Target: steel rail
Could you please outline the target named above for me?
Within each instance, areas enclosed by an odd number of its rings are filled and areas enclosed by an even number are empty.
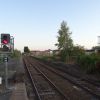
[[[28,67],[29,67],[25,59],[25,57],[23,60],[28,73],[31,80],[33,86],[35,90],[36,98],[38,100],[42,100],[39,94],[38,90],[34,81]]]
[[[39,66],[34,65],[33,62],[32,63],[29,59],[28,62],[33,66],[34,66],[35,69],[41,73],[41,74],[45,79],[45,81],[46,79],[49,83],[50,84],[57,90],[55,91],[59,91],[58,92],[64,99],[65,100],[69,100],[69,98],[65,96],[61,90],[48,78],[38,67]]]
[[[46,64],[47,66],[49,62],[49,65],[53,66],[53,68],[61,71],[73,77],[75,77],[81,80],[94,85],[95,86],[96,86],[100,87],[100,83],[99,85],[100,82],[96,83],[95,81],[91,80],[87,77],[87,78],[82,77],[81,79],[81,77],[76,75],[77,74],[73,74],[66,70],[59,68],[54,67],[58,65],[57,64],[47,61],[43,60],[39,58],[33,57],[35,59],[41,61],[41,62]],[[31,57],[32,57],[32,56],[31,55]]]
[[[48,66],[38,61],[39,64],[44,66],[45,67],[49,70],[63,78],[67,80],[71,83],[83,89],[90,94],[94,96],[98,99],[100,99],[100,95],[97,94],[93,92],[89,89],[87,87],[83,87],[81,84],[77,83],[73,80],[69,79],[68,77],[64,76],[59,73],[58,73],[55,71],[47,67]]]

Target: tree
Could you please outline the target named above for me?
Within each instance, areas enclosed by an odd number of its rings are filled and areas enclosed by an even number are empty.
[[[21,56],[21,51],[20,51],[16,49],[15,49],[13,53],[12,52],[12,57],[16,58],[20,58]]]
[[[24,53],[29,53],[30,51],[28,47],[26,45],[24,48]]]
[[[59,43],[55,44],[61,52],[62,59],[63,57],[65,61],[66,60],[68,60],[66,59],[70,56],[72,48],[73,48],[73,41],[70,36],[70,35],[73,33],[69,31],[69,27],[68,27],[66,22],[64,21],[62,21],[60,29],[59,28],[57,39],[58,37],[58,42]]]
[[[85,54],[85,50],[83,46],[77,45],[75,47],[74,45],[72,52],[73,50],[73,56],[80,56]]]

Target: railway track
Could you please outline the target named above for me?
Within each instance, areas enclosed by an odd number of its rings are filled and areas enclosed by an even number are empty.
[[[30,77],[32,84],[32,85],[34,88],[35,92],[35,96],[36,100],[68,100],[68,98],[60,91],[58,87],[54,84],[53,83],[40,69],[33,65],[32,65],[31,61],[27,58],[24,58],[24,62],[28,73]]]
[[[73,77],[75,77],[80,80],[85,81],[89,83],[94,85],[95,86],[100,87],[100,80],[96,80],[92,79],[85,75],[82,75],[78,72],[73,72],[72,74],[71,69],[69,70],[70,69],[65,66],[59,65],[59,64],[46,61],[43,60],[38,58],[34,58],[37,60],[38,60],[46,65],[52,66],[52,67],[61,71]],[[58,66],[62,66],[62,68],[60,67]],[[73,69],[72,71],[74,71]],[[67,70],[66,71],[66,69],[67,69]]]
[[[70,70],[65,70],[67,69],[66,66],[62,68],[60,67],[55,67],[59,65],[58,64],[52,63],[48,63],[52,65],[50,66],[55,66],[53,67],[64,72],[65,73],[69,74],[71,76],[75,77],[79,79],[87,82],[94,85],[95,86],[100,87],[100,80],[90,78],[89,76],[85,75],[79,75],[81,74],[77,72],[74,73],[71,73]],[[79,74],[77,75],[76,73],[77,73]],[[64,68],[64,69],[63,70],[63,68]]]
[[[91,82],[84,80],[82,80],[73,76],[68,74],[69,73],[63,73],[60,71],[56,69],[56,70],[53,68],[47,66],[49,65],[42,63],[41,62],[36,60],[37,63],[38,61],[38,65],[39,64],[47,69],[53,71],[51,72],[55,73],[63,78],[67,80],[73,84],[75,84],[75,88],[78,87],[84,90],[90,94],[94,96],[92,97],[94,97],[98,100],[100,99],[100,87],[97,85],[92,83],[91,85]]]

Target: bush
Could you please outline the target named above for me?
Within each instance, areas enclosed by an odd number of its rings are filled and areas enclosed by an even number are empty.
[[[13,54],[10,56],[13,58],[18,58],[19,59],[21,55],[21,52],[20,51],[16,49],[17,50],[14,50]]]
[[[81,67],[85,72],[86,70],[86,73],[93,73],[98,70],[98,66],[100,70],[99,62],[100,64],[100,57],[99,56],[95,54],[90,54],[92,55],[83,55],[78,57],[77,62]]]

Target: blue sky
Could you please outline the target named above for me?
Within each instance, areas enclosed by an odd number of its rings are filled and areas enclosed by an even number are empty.
[[[72,34],[71,36],[74,42],[74,44],[78,44],[83,46],[86,48],[90,48],[93,46],[97,45],[97,36],[99,36],[100,34],[100,0],[0,0],[0,33],[10,33],[15,39],[15,48],[20,49],[18,50],[23,50],[24,46],[28,46],[31,50],[40,50],[51,49],[55,49],[57,48],[53,45],[58,42],[56,36],[57,38],[58,33],[57,33],[60,27],[61,22],[64,20],[66,21],[70,29],[71,32],[72,30]]]

